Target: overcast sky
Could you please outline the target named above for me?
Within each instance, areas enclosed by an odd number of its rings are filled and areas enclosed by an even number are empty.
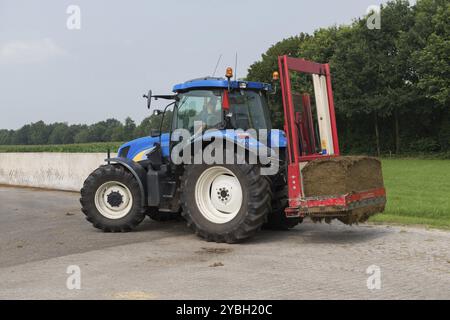
[[[238,52],[238,77],[244,77],[250,64],[257,60],[271,45],[284,38],[304,32],[310,33],[318,28],[338,24],[350,23],[353,18],[364,15],[369,5],[376,5],[387,1],[369,0],[313,0],[254,0],[127,1],[77,0],[65,1],[57,0],[33,1],[11,0],[0,0],[0,128],[16,129],[27,123],[43,120],[47,122],[91,123],[113,117],[123,121],[129,115],[139,123],[148,114],[142,94],[150,88],[156,93],[170,93],[173,85],[186,80],[212,74],[219,55],[223,56],[216,75],[222,76],[227,66],[234,66],[234,54]],[[66,12],[69,5],[78,5],[81,10],[81,30],[69,30],[66,23],[69,16]]]

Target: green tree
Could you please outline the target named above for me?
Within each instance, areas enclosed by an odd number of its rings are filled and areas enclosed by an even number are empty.
[[[7,145],[11,144],[12,140],[12,136],[14,132],[13,130],[9,130],[4,129],[0,130],[0,145]]]
[[[14,132],[11,139],[12,140],[12,144],[19,145],[26,144],[30,144],[29,141],[29,137],[30,125],[26,125],[22,127]]]
[[[401,50],[398,40],[401,34],[408,31],[413,21],[408,1],[400,1],[390,2],[381,10],[381,18],[382,24],[380,30],[371,30],[367,28],[367,21],[366,17],[356,20],[350,28],[342,28],[339,38],[339,44],[331,60],[335,83],[334,87],[337,107],[339,112],[343,112],[347,117],[361,119],[362,115],[366,123],[373,123],[373,130],[377,153],[380,153],[380,138],[379,121],[384,121],[389,118],[393,118],[392,125],[393,135],[395,139],[395,150],[400,153],[400,115],[406,112],[408,107],[416,98],[414,93],[408,81],[408,66],[399,54]]]
[[[344,26],[342,27],[333,26],[328,28],[322,28],[314,32],[312,36],[304,37],[304,41],[301,41],[299,45],[298,51],[296,56],[321,63],[328,63],[332,58],[335,52],[336,48],[339,44],[339,36],[342,28],[349,28]]]
[[[29,128],[28,135],[28,144],[36,145],[40,145],[47,144],[49,136],[51,132],[51,127],[46,125],[43,121],[39,121],[31,124]]]
[[[76,131],[79,131],[75,134],[74,138],[74,142],[77,143],[86,143],[91,141],[89,129],[87,126],[84,126],[78,130]]]
[[[291,37],[283,40],[270,47],[266,52],[261,55],[261,60],[254,63],[249,67],[246,79],[252,81],[257,81],[271,83],[272,81],[272,76],[273,72],[278,70],[278,56],[284,55],[293,56],[293,57],[297,56],[301,43],[310,37],[308,34],[301,33],[297,36]],[[272,120],[274,128],[282,128],[283,122],[282,112],[281,93],[278,87],[277,94],[270,97],[270,110],[272,114]]]
[[[118,142],[119,141],[124,141],[127,139],[124,139],[124,127],[122,126],[118,127],[116,127],[113,129],[110,141]]]
[[[77,124],[75,125],[71,125],[69,126],[69,130],[63,138],[63,144],[71,144],[75,142],[75,137],[79,132],[83,130],[88,126],[84,125],[81,125]]]
[[[450,93],[450,2],[443,0],[423,0],[417,2],[417,5],[414,9],[415,17],[415,22],[408,35],[405,40],[414,45],[416,49],[411,56],[411,64],[415,67],[414,71],[416,75],[416,86],[423,92],[427,98],[434,100],[434,102],[443,106],[448,106]]]
[[[136,125],[134,121],[129,117],[128,116],[125,120],[125,122],[123,132],[123,140],[128,141],[133,139],[134,137],[134,133],[136,129]]]
[[[48,143],[51,144],[65,144],[68,139],[66,136],[70,134],[70,130],[67,124],[65,123],[55,123],[52,131],[48,139]]]

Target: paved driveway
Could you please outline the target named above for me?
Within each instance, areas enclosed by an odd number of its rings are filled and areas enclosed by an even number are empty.
[[[74,193],[0,187],[0,298],[65,299],[122,299],[133,298],[156,299],[314,299],[318,298],[349,299],[407,299],[450,299],[450,232],[425,230],[414,228],[366,225],[349,227],[338,223],[332,225],[305,223],[288,232],[263,231],[250,241],[236,245],[208,243],[196,237],[180,222],[159,223],[146,219],[136,232],[121,234],[106,234],[98,231],[85,221],[79,209],[78,195]],[[79,266],[81,289],[68,290],[66,282],[72,283]]]

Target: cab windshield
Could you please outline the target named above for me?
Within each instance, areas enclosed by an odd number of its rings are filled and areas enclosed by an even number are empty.
[[[188,92],[179,94],[179,100],[177,103],[175,122],[175,128],[181,128],[189,130],[192,134],[194,131],[194,122],[201,121],[204,125],[205,128],[210,128],[217,127],[222,124],[222,96],[220,90],[193,90]]]
[[[201,121],[204,129],[217,128],[221,128],[225,126],[224,115],[222,105],[224,90],[192,90],[187,92],[179,94],[179,98],[174,119],[174,127],[188,129],[192,134],[194,131],[194,122]],[[229,110],[230,124],[233,129],[241,129],[245,130],[252,129],[271,129],[271,126],[266,99],[262,93],[256,91],[245,90],[229,92]]]

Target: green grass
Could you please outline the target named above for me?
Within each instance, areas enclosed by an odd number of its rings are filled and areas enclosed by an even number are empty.
[[[117,152],[118,148],[123,143],[119,142],[101,142],[99,143],[70,144],[60,145],[0,145],[0,152],[6,153],[15,152],[57,152],[78,153],[105,152],[106,154],[108,148],[113,152]]]
[[[369,221],[378,222],[383,222],[405,224],[415,224],[441,228],[450,229],[450,160],[429,160],[407,159],[386,159],[382,160],[384,181],[387,192],[387,204],[385,212],[372,217]]]

